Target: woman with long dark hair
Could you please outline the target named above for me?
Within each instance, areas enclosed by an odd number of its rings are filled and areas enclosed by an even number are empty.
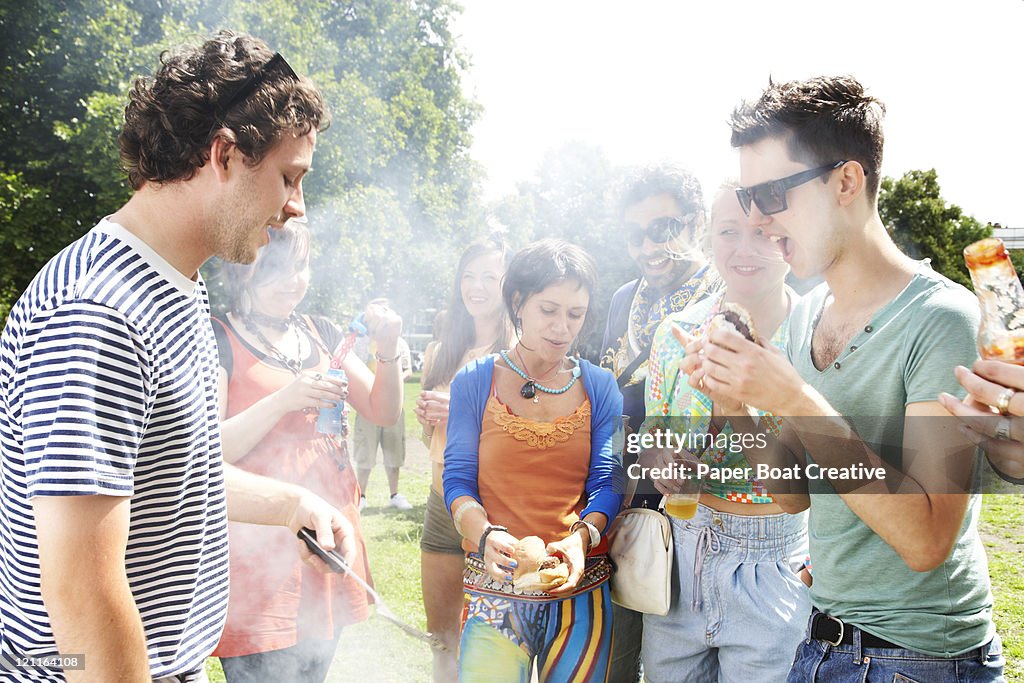
[[[423,437],[429,448],[432,465],[432,483],[427,503],[421,545],[421,569],[423,598],[427,619],[427,628],[448,646],[448,652],[434,651],[434,680],[439,683],[457,680],[457,649],[463,600],[462,577],[464,558],[461,539],[444,504],[442,484],[443,463],[449,403],[449,385],[457,371],[471,361],[506,347],[512,338],[512,330],[503,309],[500,286],[509,258],[508,250],[499,236],[472,243],[463,253],[457,267],[454,285],[439,339],[425,350],[422,389],[415,410],[417,418],[423,426]]]

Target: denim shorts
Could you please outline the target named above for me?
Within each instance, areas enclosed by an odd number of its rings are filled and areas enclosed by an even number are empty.
[[[831,683],[872,683],[876,682],[915,683],[1004,683],[1003,668],[1005,663],[999,638],[996,634],[989,643],[966,653],[948,658],[936,657],[901,648],[885,648],[865,647],[861,646],[861,631],[846,623],[845,629],[853,631],[853,644],[835,646],[809,637],[810,621],[798,649],[788,679],[788,683],[826,682]]]
[[[649,683],[725,681],[785,681],[791,658],[803,636],[811,607],[807,589],[792,568],[807,555],[806,513],[747,516],[724,514],[700,504],[693,520],[672,519],[675,561],[670,612],[665,617],[644,614],[642,654],[645,679]]]
[[[462,546],[462,536],[456,531],[452,517],[447,508],[441,495],[431,488],[428,496],[420,545],[422,551],[437,553],[454,554],[462,556],[466,553]]]

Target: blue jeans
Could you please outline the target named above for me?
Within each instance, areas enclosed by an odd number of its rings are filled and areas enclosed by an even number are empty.
[[[288,648],[234,657],[224,657],[220,659],[222,667],[227,683],[265,683],[269,681],[290,681],[306,683],[318,683],[325,680],[337,650],[338,636],[333,640],[306,640]]]
[[[985,645],[958,656],[947,658],[934,657],[903,648],[885,648],[861,647],[861,631],[846,623],[845,629],[853,629],[854,643],[847,645],[833,646],[825,642],[806,638],[801,642],[788,677],[788,683],[822,682],[833,683],[933,683],[1006,683],[1003,674],[1004,660],[998,635]]]
[[[791,567],[807,554],[806,513],[745,516],[722,513],[701,504],[692,520],[672,519],[675,559],[671,608],[666,616],[644,614],[642,651],[646,683],[705,683],[709,681],[750,681],[776,683],[786,679],[791,655],[801,640],[811,606],[808,591]]]

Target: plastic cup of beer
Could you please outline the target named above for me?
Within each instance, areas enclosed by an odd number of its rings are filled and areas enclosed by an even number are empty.
[[[702,486],[701,479],[697,477],[694,470],[690,468],[680,468],[680,475],[673,481],[677,492],[666,495],[665,512],[672,517],[685,520],[693,518],[696,513]]]

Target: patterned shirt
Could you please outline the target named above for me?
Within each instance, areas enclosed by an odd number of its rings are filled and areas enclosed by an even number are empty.
[[[646,397],[647,418],[642,431],[669,430],[678,434],[708,434],[711,427],[712,399],[688,385],[688,377],[679,369],[686,352],[671,333],[671,324],[675,323],[694,336],[699,337],[706,333],[710,321],[718,313],[722,295],[716,295],[665,319],[655,334],[650,358]],[[708,477],[703,480],[703,492],[734,502],[759,504],[775,502],[766,489],[756,478],[719,480]],[[699,454],[700,460],[713,468],[751,468],[742,450],[720,446],[731,442],[733,431],[728,420],[712,445]],[[781,350],[785,348],[789,327],[787,316],[769,342]],[[779,433],[779,418],[759,411],[773,432]]]
[[[15,667],[14,658],[55,655],[57,648],[41,594],[38,547],[31,500],[38,496],[100,495],[132,498],[125,570],[145,631],[151,674],[154,678],[198,671],[218,641],[226,611],[228,574],[226,509],[217,399],[217,354],[205,285],[188,279],[125,228],[105,220],[53,258],[35,278],[11,312],[0,341],[0,381],[5,388],[0,401],[0,491],[0,679],[16,681],[63,681],[63,672],[53,669]]]

